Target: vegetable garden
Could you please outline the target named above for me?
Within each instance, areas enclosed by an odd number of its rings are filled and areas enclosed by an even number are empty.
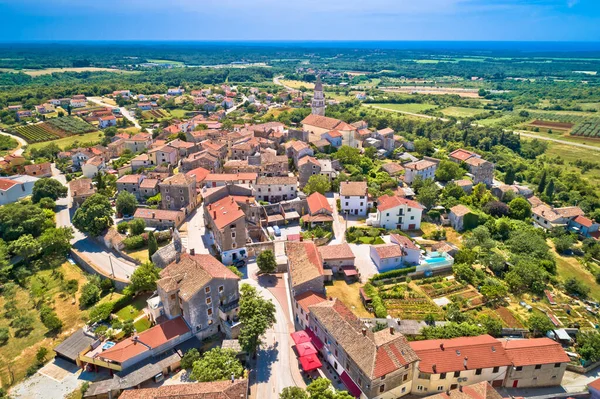
[[[90,124],[78,118],[72,117],[61,117],[57,118],[51,119],[45,123],[49,124],[53,128],[61,131],[68,135],[71,135],[87,133],[96,130],[96,128]]]

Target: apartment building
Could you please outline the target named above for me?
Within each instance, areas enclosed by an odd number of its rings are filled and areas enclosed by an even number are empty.
[[[247,229],[245,215],[235,197],[228,195],[219,200],[208,204],[204,208],[204,217],[206,226],[210,229],[214,237],[215,245],[221,254],[224,264],[230,264],[247,256],[245,247],[247,242]]]
[[[429,178],[434,179],[435,177],[435,172],[437,168],[437,163],[432,161],[423,159],[415,162],[411,162],[404,165],[405,170],[404,181],[409,184],[412,184],[417,176],[420,176],[424,180]]]
[[[424,207],[416,201],[396,196],[385,195],[378,198],[377,211],[375,214],[370,214],[367,223],[375,227],[381,227],[387,229],[416,230],[420,228],[422,214]]]

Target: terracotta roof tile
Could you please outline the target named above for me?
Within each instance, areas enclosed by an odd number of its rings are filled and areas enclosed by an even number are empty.
[[[563,363],[567,363],[571,360],[559,343],[548,338],[538,338],[536,339],[510,340],[504,340],[503,345],[509,358],[514,366],[525,366],[542,364]]]
[[[289,265],[289,273],[293,287],[324,275],[322,260],[316,246],[313,242],[286,242],[285,247]]]
[[[322,302],[326,301],[328,299],[323,295],[312,291],[308,291],[298,295],[294,298],[299,305],[303,308],[305,312],[309,313],[309,307]]]
[[[415,201],[400,197],[394,196],[385,195],[378,198],[378,204],[377,209],[381,212],[398,207],[404,205],[412,208],[423,209],[422,205]]]
[[[319,211],[323,210],[327,213],[332,214],[333,211],[330,205],[325,196],[317,192],[316,192],[308,196],[307,201],[309,209],[309,213],[312,215],[319,212]]]
[[[454,158],[460,161],[465,161],[470,158],[474,156],[476,156],[476,154],[470,151],[462,149],[458,149],[449,154],[449,158]]]
[[[226,226],[241,218],[245,218],[245,215],[233,196],[227,196],[213,203],[207,205],[206,208],[208,215],[212,220],[218,229],[222,229]]]
[[[402,250],[400,246],[396,244],[381,244],[379,245],[374,245],[370,247],[375,250],[378,255],[380,259],[399,258],[403,256]]]
[[[154,388],[132,389],[123,391],[119,397],[122,399],[220,399],[247,399],[248,381],[244,379],[233,382],[229,380],[209,382],[184,383],[171,385],[165,385]]]
[[[340,183],[340,196],[367,196],[367,182],[361,182],[348,181]]]
[[[347,243],[341,243],[343,244],[321,246],[317,248],[319,252],[323,261],[343,259],[355,259],[355,256],[350,247]]]

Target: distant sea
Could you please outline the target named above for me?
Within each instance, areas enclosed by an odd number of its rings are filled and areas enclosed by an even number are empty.
[[[50,44],[78,46],[117,46],[166,47],[170,46],[177,47],[221,47],[225,46],[238,47],[308,48],[372,49],[420,51],[418,50],[445,51],[508,52],[533,53],[587,53],[600,52],[600,41],[559,42],[547,41],[383,41],[286,41],[266,40],[230,41],[225,41],[35,41],[14,43],[0,42],[0,47],[8,45],[15,47],[24,47],[42,45],[46,46]]]

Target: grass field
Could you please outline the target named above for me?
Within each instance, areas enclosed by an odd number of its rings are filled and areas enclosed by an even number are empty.
[[[187,111],[183,109],[173,109],[168,111],[174,118],[184,118],[189,111]]]
[[[562,282],[572,277],[577,279],[590,288],[590,295],[595,301],[600,301],[600,285],[596,283],[594,275],[584,268],[575,257],[563,256],[556,254],[557,270],[557,274]]]
[[[306,89],[313,90],[314,88],[314,84],[312,83],[294,80],[280,80],[280,84],[281,83],[286,86],[289,87],[296,89],[300,89],[301,87],[305,87]]]
[[[584,109],[595,109],[598,111],[600,111],[600,102],[595,102],[597,103],[581,103],[577,105],[579,105]]]
[[[431,104],[411,103],[406,103],[404,104],[374,104],[378,107],[384,108],[396,111],[415,113],[419,113],[435,108],[436,106]]]
[[[79,68],[50,68],[35,70],[26,70],[28,69],[21,70],[2,68],[0,70],[4,72],[16,72],[14,73],[22,72],[33,77],[55,73],[72,72],[103,72],[126,73],[132,73],[132,72],[114,69],[108,68],[84,67]]]
[[[83,325],[82,317],[85,315],[85,311],[80,310],[78,304],[79,293],[76,296],[76,300],[61,293],[59,279],[55,277],[49,269],[35,273],[35,278],[41,277],[45,283],[45,294],[54,301],[54,308],[58,316],[63,322],[63,332],[55,337],[50,335],[39,319],[39,312],[33,308],[29,292],[30,287],[18,288],[15,297],[18,307],[34,318],[34,328],[27,336],[19,338],[13,336],[12,331],[8,344],[0,346],[0,381],[4,386],[10,382],[8,369],[9,365],[14,377],[14,383],[22,380],[25,376],[26,369],[32,364],[37,350],[41,347],[45,347],[50,350],[49,358],[53,353],[51,349],[77,329]],[[58,269],[64,276],[65,280],[74,279],[78,281],[80,289],[87,281],[82,271],[75,265],[66,262]],[[4,317],[0,317],[0,327],[7,327],[11,321]],[[6,299],[0,295],[0,308],[4,306]],[[40,279],[35,282],[39,284]]]
[[[600,138],[595,138],[597,139],[587,137],[575,136],[570,135],[567,131],[560,131],[554,130],[554,133],[549,133],[546,131],[542,131],[536,132],[528,130],[522,131],[525,133],[542,137],[557,139],[574,143],[584,144],[600,148]]]
[[[462,246],[462,242],[460,234],[450,227],[442,227],[446,232],[446,241],[450,242],[458,246]],[[438,228],[438,226],[432,223],[426,222],[421,222],[421,231],[425,234],[429,234]]]
[[[179,65],[183,66],[184,64],[183,62],[170,60],[155,59],[146,60],[150,63],[163,64]]]
[[[52,143],[58,145],[62,149],[66,148],[76,142],[83,143],[98,143],[102,140],[104,136],[102,132],[93,132],[80,135],[76,135],[55,140],[48,142],[37,143],[29,145],[28,149],[36,148],[40,148]]]
[[[147,295],[141,295],[137,297],[127,306],[118,311],[116,314],[121,321],[133,320],[142,315],[143,313],[143,309],[147,306],[146,301],[148,297]]]
[[[589,149],[571,146],[570,145],[552,142],[548,142],[548,149],[545,154],[552,157],[561,157],[565,162],[565,167],[571,169],[578,169],[575,167],[568,164],[579,159],[588,160],[596,160],[600,156],[600,152]],[[600,169],[591,169],[584,174],[583,176],[592,181],[592,183],[596,183],[600,182]]]
[[[458,117],[456,118],[465,117],[470,117],[481,113],[485,110],[476,108],[456,107],[449,107],[441,110],[444,115]]]
[[[352,310],[355,315],[359,317],[374,317],[364,307],[360,298],[359,290],[361,285],[357,282],[350,284],[343,280],[335,280],[332,286],[327,286],[326,288],[327,296],[337,298],[343,302],[348,308]]]

